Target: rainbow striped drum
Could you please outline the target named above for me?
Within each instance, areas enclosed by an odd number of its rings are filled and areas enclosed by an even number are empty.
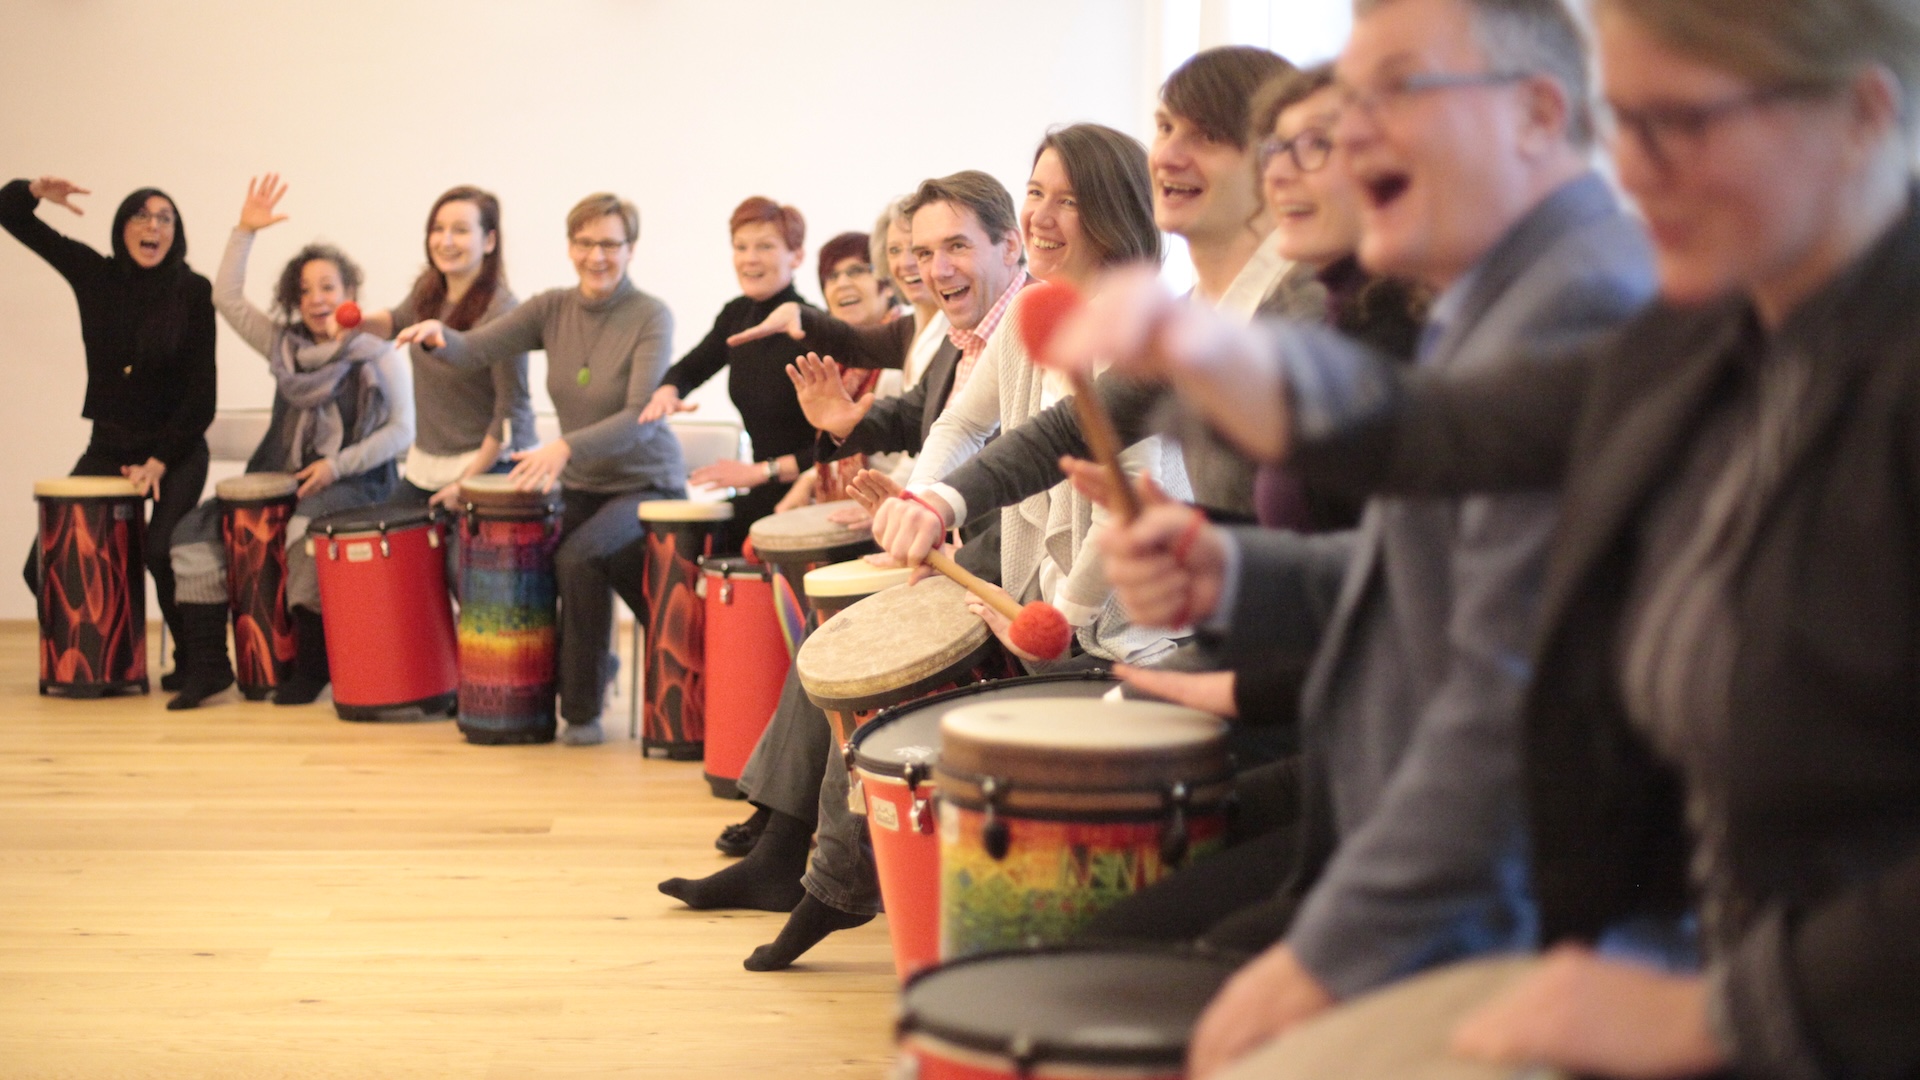
[[[480,744],[551,742],[555,733],[557,589],[553,557],[559,541],[556,496],[516,490],[506,475],[484,474],[462,480],[464,542],[460,554],[462,601],[458,631],[459,661],[458,726],[468,741]]]

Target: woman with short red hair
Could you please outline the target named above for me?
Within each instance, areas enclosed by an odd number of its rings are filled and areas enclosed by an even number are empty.
[[[804,260],[805,221],[798,210],[755,195],[737,206],[730,219],[734,270],[743,295],[725,304],[707,335],[668,371],[640,418],[642,423],[695,408],[682,399],[724,369],[730,369],[728,391],[752,442],[754,459],[750,464],[726,459],[692,472],[691,483],[739,489],[731,532],[741,538],[753,521],[770,513],[800,474],[813,464],[814,431],[801,409],[784,369],[806,346],[780,335],[730,348],[727,337],[757,325],[783,303],[807,304],[794,287],[793,276]]]

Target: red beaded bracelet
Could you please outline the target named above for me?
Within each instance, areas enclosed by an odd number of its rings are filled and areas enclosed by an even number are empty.
[[[903,490],[899,497],[905,500],[915,503],[933,514],[944,531],[946,527],[944,514],[918,495],[910,491]]]

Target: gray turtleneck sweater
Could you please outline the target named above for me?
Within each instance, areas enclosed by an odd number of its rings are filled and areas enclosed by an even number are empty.
[[[684,487],[686,471],[677,440],[663,421],[640,425],[636,420],[668,366],[673,320],[665,304],[624,280],[610,297],[590,301],[576,288],[553,289],[539,294],[496,319],[466,332],[445,329],[446,346],[433,352],[455,366],[471,367],[510,362],[521,353],[544,348],[548,359],[547,388],[572,455],[560,479],[566,488],[599,493],[616,493],[647,489],[676,490]]]

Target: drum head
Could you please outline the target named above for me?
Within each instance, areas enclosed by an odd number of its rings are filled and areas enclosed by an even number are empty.
[[[996,680],[938,694],[887,710],[859,729],[852,740],[857,767],[875,775],[904,776],[908,766],[918,765],[930,770],[939,756],[941,718],[953,709],[966,705],[1023,699],[1096,698],[1123,684],[1119,679],[1105,672],[1075,672]]]
[[[559,499],[558,488],[547,493],[517,490],[507,474],[488,473],[469,477],[461,481],[461,499],[479,511],[496,510],[510,516],[543,516],[550,513]]]
[[[949,738],[1012,749],[1041,749],[1066,754],[1089,752],[1149,755],[1176,751],[1219,740],[1226,733],[1226,721],[1202,711],[1167,703],[1136,700],[1111,701],[1079,699],[1064,701],[1007,698],[982,700],[954,708],[942,718],[943,733]]]
[[[833,564],[808,571],[803,578],[804,591],[811,598],[865,597],[895,585],[904,584],[912,572],[910,568],[876,566],[862,558]]]
[[[1022,1057],[1034,1072],[1046,1064],[1177,1066],[1183,1059],[1198,1015],[1240,963],[1238,959],[1173,951],[1106,949],[1064,949],[984,955],[936,967],[913,978],[901,994],[899,1028],[905,1037],[926,1036],[981,1053]],[[1336,1069],[1321,1076],[1348,1076]]]
[[[390,503],[349,509],[320,516],[312,521],[308,530],[309,536],[343,536],[397,531],[424,526],[432,521],[433,515],[430,507]]]
[[[939,686],[944,676],[966,670],[983,654],[992,637],[984,622],[965,606],[966,590],[946,578],[932,578],[911,586],[896,586],[865,598],[839,612],[808,637],[795,656],[795,669],[808,696],[822,708],[854,710],[885,707]]]
[[[731,520],[734,512],[734,504],[725,501],[689,500],[650,500],[639,503],[638,520],[645,522],[653,521],[666,522],[714,522]]]
[[[220,481],[215,486],[216,496],[223,502],[237,503],[276,500],[295,496],[299,485],[295,477],[289,474],[273,472],[245,474]]]
[[[761,518],[750,525],[749,536],[755,550],[764,556],[790,562],[845,558],[843,553],[871,543],[870,529],[865,527],[856,530],[828,519],[838,511],[858,506],[851,499],[808,506]]]
[[[131,481],[123,477],[95,476],[71,476],[39,480],[34,485],[34,496],[53,498],[110,498],[139,497],[139,493]]]
[[[1453,1031],[1470,1012],[1489,1001],[1538,966],[1534,957],[1507,957],[1462,963],[1417,976],[1358,998],[1289,1032],[1287,1036],[1252,1054],[1222,1075],[1222,1080],[1316,1080],[1333,1076],[1350,1080],[1553,1080],[1564,1074],[1547,1070],[1489,1065],[1458,1059],[1448,1049]]]

